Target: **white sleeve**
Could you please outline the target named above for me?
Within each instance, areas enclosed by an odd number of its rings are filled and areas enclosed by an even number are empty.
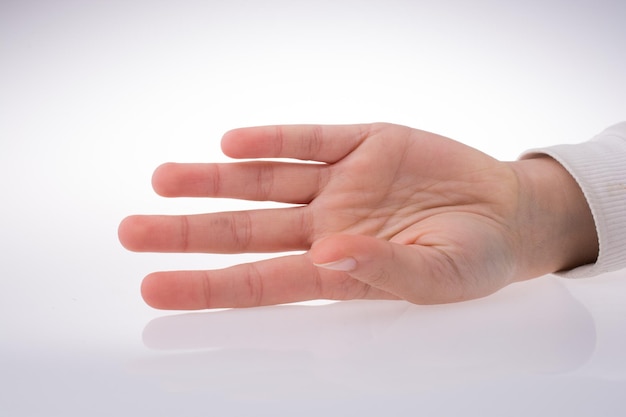
[[[626,122],[622,122],[607,129],[587,142],[573,145],[560,145],[526,151],[521,158],[527,158],[537,154],[547,154],[564,166],[578,183],[587,199],[595,222],[599,244],[599,255],[596,263],[582,266],[569,271],[560,272],[559,275],[570,277],[587,277],[619,269],[626,267]]]

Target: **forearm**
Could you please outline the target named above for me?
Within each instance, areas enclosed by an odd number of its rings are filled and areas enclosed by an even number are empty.
[[[621,123],[610,128],[599,134],[591,141],[575,145],[561,145],[527,152],[520,163],[550,156],[552,160],[556,161],[575,183],[582,194],[593,219],[595,236],[591,236],[586,223],[575,222],[572,226],[576,231],[571,242],[588,247],[585,243],[594,240],[597,244],[597,259],[585,262],[583,257],[566,268],[561,274],[570,277],[580,277],[589,276],[626,267],[626,123]],[[576,213],[578,209],[576,205],[571,209]],[[579,254],[575,249],[571,254]],[[560,195],[559,190],[554,191]],[[568,247],[568,251],[574,250]]]
[[[598,242],[595,224],[590,208],[582,191],[575,179],[555,160],[545,155],[534,155],[534,157],[510,163],[519,180],[519,207],[516,225],[520,237],[519,258],[521,271],[518,275],[522,279],[575,268],[579,266],[596,262],[598,254]]]

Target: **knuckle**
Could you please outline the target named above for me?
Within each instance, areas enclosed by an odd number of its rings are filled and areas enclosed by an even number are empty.
[[[257,196],[259,200],[270,200],[273,192],[275,179],[274,170],[272,166],[264,164],[258,167],[255,180],[256,182],[256,187],[255,189],[258,194]]]
[[[201,288],[204,306],[205,305],[207,309],[213,306],[214,297],[211,277],[208,271],[204,271],[202,276],[200,280],[202,288]]]
[[[322,126],[317,125],[313,127],[309,138],[306,143],[306,152],[308,157],[315,160],[317,156],[321,154],[323,143],[324,135]]]
[[[221,169],[219,164],[210,164],[209,167],[209,180],[206,184],[209,188],[206,193],[209,196],[219,196],[221,191],[222,178],[222,174]]]
[[[274,143],[275,149],[274,148],[275,156],[279,156],[283,155],[284,147],[285,136],[284,133],[283,126],[279,125],[275,126],[275,133],[274,137],[275,137]]]
[[[183,252],[187,252],[190,246],[190,237],[189,228],[190,230],[189,221],[189,216],[185,215],[181,215],[179,219],[180,219],[179,230],[179,235],[181,251]]]
[[[252,236],[252,221],[248,212],[244,212],[231,213],[231,217],[229,220],[230,234],[233,240],[233,245],[236,251],[244,252],[250,247]]]
[[[262,306],[264,289],[263,278],[257,267],[253,264],[248,264],[248,268],[244,276],[244,281],[243,288],[245,288],[245,292],[243,296],[245,300],[245,305],[254,306]]]

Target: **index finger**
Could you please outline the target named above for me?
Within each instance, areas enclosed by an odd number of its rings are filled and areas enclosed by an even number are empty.
[[[317,299],[345,300],[358,298],[375,299],[394,299],[398,297],[376,288],[372,288],[360,281],[353,279],[346,274],[336,271],[320,270],[312,264],[307,254],[299,254],[270,259],[247,264],[242,264],[219,270],[203,271],[169,271],[152,273],[145,278],[142,284],[142,296],[149,305],[161,309],[194,310],[216,308],[238,308],[280,304]]]
[[[235,158],[288,158],[329,163],[337,162],[354,150],[369,135],[370,125],[279,125],[236,129],[228,132],[222,137],[222,150],[228,156]]]

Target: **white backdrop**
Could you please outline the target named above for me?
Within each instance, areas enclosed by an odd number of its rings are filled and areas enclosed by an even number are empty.
[[[151,170],[164,161],[220,161],[219,139],[230,128],[273,123],[347,123],[384,121],[404,124],[452,137],[502,159],[515,159],[525,148],[585,140],[609,125],[626,118],[626,3],[618,1],[464,1],[460,0],[310,1],[69,1],[4,0],[0,4],[0,252],[0,415],[44,415],[230,415],[378,415],[391,408],[391,415],[418,415],[418,411],[488,415],[551,415],[563,409],[570,415],[623,415],[626,384],[624,282],[618,274],[576,284],[548,278],[514,286],[491,298],[457,306],[421,307],[377,302],[270,308],[183,316],[153,310],[143,304],[138,291],[142,276],[154,270],[223,267],[262,256],[130,254],[117,242],[117,224],[127,214],[200,212],[247,208],[250,204],[227,200],[165,199],[155,196],[150,187]]]

